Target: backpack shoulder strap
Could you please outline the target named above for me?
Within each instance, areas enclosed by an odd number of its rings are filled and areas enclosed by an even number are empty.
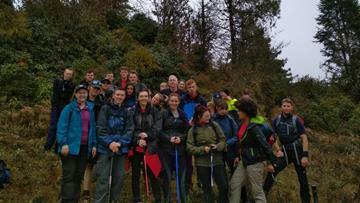
[[[216,142],[217,144],[220,140],[220,137],[218,136],[220,136],[218,132],[217,133],[217,129],[213,121],[210,121],[209,124],[214,131],[216,135]]]
[[[194,141],[195,146],[198,146],[197,138],[196,133],[196,126],[195,124],[192,128],[193,139]]]
[[[299,118],[295,115],[293,115],[292,118],[292,124],[294,129],[294,133],[296,134],[298,130],[297,122],[297,118]]]
[[[276,117],[275,122],[275,126],[273,127],[277,128],[279,126],[281,119],[281,114],[280,114]]]

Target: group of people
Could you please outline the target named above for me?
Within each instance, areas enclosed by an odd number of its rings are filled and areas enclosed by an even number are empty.
[[[88,70],[85,77],[77,86],[72,80],[73,70],[69,68],[65,69],[62,77],[54,81],[50,125],[44,149],[49,151],[55,144],[55,150],[60,155],[62,166],[62,176],[60,198],[60,202],[79,202],[81,195],[81,185],[84,200],[89,200],[92,195],[95,202],[120,202],[126,171],[131,169],[131,184],[134,203],[144,202],[139,188],[143,184],[147,200],[154,202],[172,202],[171,182],[175,179],[176,202],[186,202],[193,185],[194,168],[196,168],[196,180],[203,191],[204,202],[215,202],[224,203],[228,202],[237,203],[244,201],[266,202],[266,197],[278,173],[290,164],[294,164],[299,179],[302,202],[310,202],[309,188],[305,170],[309,163],[309,154],[308,143],[302,119],[293,114],[294,103],[290,98],[283,99],[281,107],[282,111],[269,125],[264,117],[259,116],[257,106],[247,91],[239,100],[232,98],[230,92],[225,89],[215,93],[209,103],[199,93],[196,80],[179,81],[178,76],[174,74],[170,75],[167,82],[161,83],[159,89],[151,91],[140,81],[137,72],[121,66],[119,80],[115,80],[114,73],[108,72],[103,80],[94,80],[94,71]],[[216,183],[219,195],[214,195],[213,187]],[[91,192],[92,181],[95,181],[95,193]],[[145,184],[140,182],[142,172]]]

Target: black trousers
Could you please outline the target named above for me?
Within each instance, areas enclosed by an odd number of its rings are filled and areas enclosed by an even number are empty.
[[[142,202],[140,191],[140,178],[141,172],[142,170],[145,175],[144,163],[143,162],[144,155],[145,154],[134,151],[134,155],[131,159],[132,169],[132,186],[133,196],[134,202]],[[155,199],[155,202],[161,202],[161,196],[160,185],[158,180],[154,175],[150,169],[151,168],[147,167],[147,175],[149,179],[149,188],[151,185],[152,192]]]
[[[300,189],[301,199],[303,203],[310,203],[310,197],[309,186],[305,168],[301,166],[301,152],[300,150],[297,157],[294,150],[286,150],[285,156],[277,160],[277,166],[275,169],[275,173],[271,174],[272,173],[268,173],[264,185],[264,190],[266,194],[270,191],[271,188],[274,181],[274,178],[284,169],[289,165],[293,163],[297,174],[300,185]]]
[[[218,165],[213,167],[213,179],[216,184],[219,191],[219,199],[217,202],[225,203],[229,203],[228,196],[228,181],[224,165]],[[211,167],[209,167],[197,166],[197,173],[199,177],[200,182],[201,182],[204,195],[204,202],[209,203],[214,203],[215,201],[214,195],[213,193],[213,189],[211,186]]]
[[[80,147],[80,151],[78,155],[61,156],[62,168],[63,173],[62,178],[60,195],[60,199],[62,203],[77,203],[80,197],[81,185],[84,175],[86,167],[88,160],[88,148],[85,144]]]
[[[161,159],[163,167],[163,172],[162,170],[161,177],[162,181],[161,181],[164,194],[164,202],[166,203],[170,203],[171,201],[171,188],[170,184],[172,180],[172,175],[175,174],[176,176],[176,163],[175,152],[161,151],[159,155]],[[178,176],[179,184],[178,182],[181,203],[182,202],[186,202],[186,185],[185,187],[186,181],[186,156],[185,152],[180,153],[179,151],[178,153]],[[176,178],[175,176],[175,180],[176,182]]]

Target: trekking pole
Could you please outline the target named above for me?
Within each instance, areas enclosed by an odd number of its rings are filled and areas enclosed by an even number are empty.
[[[178,148],[176,144],[175,147],[175,158],[176,174],[176,190],[177,198],[177,202],[180,203],[180,194],[179,179],[179,172],[178,157]]]
[[[312,191],[314,203],[318,203],[318,197],[317,186],[316,185],[312,185],[312,187],[311,185]]]
[[[110,171],[109,178],[108,193],[108,203],[111,203],[111,195],[112,179],[113,166],[114,158],[114,154],[116,153],[112,152],[111,156]]]
[[[215,186],[214,185],[213,174],[213,151],[214,150],[210,149],[210,160],[211,174],[211,187]]]
[[[146,150],[144,153],[144,158],[143,156],[144,161],[145,179],[146,193],[147,199],[150,203],[151,202],[150,199],[149,184],[147,170],[146,154]]]

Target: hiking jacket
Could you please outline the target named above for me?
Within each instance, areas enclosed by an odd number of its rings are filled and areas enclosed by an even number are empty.
[[[148,152],[152,154],[157,152],[158,137],[161,129],[161,113],[154,108],[152,108],[150,104],[147,104],[147,106],[145,110],[146,111],[142,113],[139,105],[138,103],[134,109],[133,121],[134,123],[134,129],[132,142],[134,147],[138,146],[138,143],[141,138],[139,135],[140,133],[145,132],[148,136],[146,140],[147,142],[147,146]]]
[[[122,144],[121,145],[117,154],[121,155],[122,154],[127,154],[129,150],[131,143],[132,134],[133,130],[133,125],[132,112],[123,105],[117,105],[113,103],[110,103],[105,105],[100,109],[99,118],[97,124],[97,130],[98,134],[97,138],[98,148],[98,153],[103,154],[110,154],[113,152],[109,149],[109,145],[113,142],[117,142]]]
[[[187,132],[190,127],[185,117],[185,113],[180,109],[178,109],[179,117],[177,118],[174,117],[170,109],[165,109],[162,113],[162,129],[159,135],[160,140],[159,145],[160,149],[166,152],[174,152],[175,148],[175,145],[170,142],[170,138],[174,136],[176,136],[180,137],[181,141],[181,143],[177,145],[179,152],[185,152],[186,148],[186,140]]]
[[[55,79],[53,83],[53,92],[51,100],[51,103],[52,107],[60,108],[58,109],[61,110],[68,104],[69,104],[73,94],[75,88],[75,84],[70,80],[65,80],[61,78],[57,78],[59,79]]]
[[[238,130],[238,126],[232,117],[228,115],[222,116],[216,113],[215,113],[213,117],[213,121],[217,122],[220,126],[225,135],[226,139],[227,149],[226,154],[226,158],[229,160],[235,159],[237,154],[237,148],[238,138],[237,134]]]
[[[70,104],[66,105],[62,112],[58,121],[57,128],[57,134],[58,152],[60,153],[63,145],[69,145],[69,155],[78,155],[80,150],[81,141],[82,133],[82,126],[81,111],[78,106],[77,100],[75,98]],[[96,147],[96,127],[94,111],[93,112],[94,105],[90,102],[86,102],[87,107],[90,115],[90,119],[88,139],[88,152],[90,157],[93,147]]]
[[[92,101],[88,99],[88,102],[90,102],[94,104],[94,108],[93,108],[95,116],[95,121],[97,122],[100,110],[101,110],[102,106],[106,103],[103,97],[99,94],[98,97],[97,95],[94,101]]]
[[[288,145],[296,144],[298,147],[302,146],[300,140],[300,136],[305,133],[305,128],[303,124],[300,120],[300,118],[292,114],[286,117],[282,114],[280,115],[279,115],[273,119],[272,124],[273,128],[279,139],[280,143],[281,144],[285,146],[286,148],[293,149],[293,147]]]
[[[239,146],[240,155],[244,166],[252,165],[260,162],[267,161],[272,162],[270,163],[275,164],[276,160],[276,158],[273,153],[272,150],[271,146],[267,143],[266,139],[262,131],[258,125],[250,122],[242,138],[239,143],[238,148]]]
[[[213,165],[224,165],[223,157],[223,153],[225,149],[226,145],[225,136],[220,127],[217,123],[213,122],[213,124],[207,124],[204,126],[200,126],[196,124],[188,131],[187,142],[187,151],[194,155],[195,159],[195,165],[198,166],[211,167],[211,161],[210,159],[211,153],[206,153],[204,149],[205,146],[209,146],[212,144],[217,144],[217,149],[213,151]]]
[[[137,103],[135,93],[134,93],[130,96],[126,96],[126,98],[124,102],[124,103],[127,109],[128,108],[134,108],[136,105],[136,101]]]
[[[189,94],[185,94],[181,100],[180,107],[184,112],[186,116],[187,121],[188,121],[192,120],[195,110],[196,105],[199,104],[204,105],[202,106],[207,106],[207,102],[206,101],[202,96],[198,94],[195,98],[192,98]]]

